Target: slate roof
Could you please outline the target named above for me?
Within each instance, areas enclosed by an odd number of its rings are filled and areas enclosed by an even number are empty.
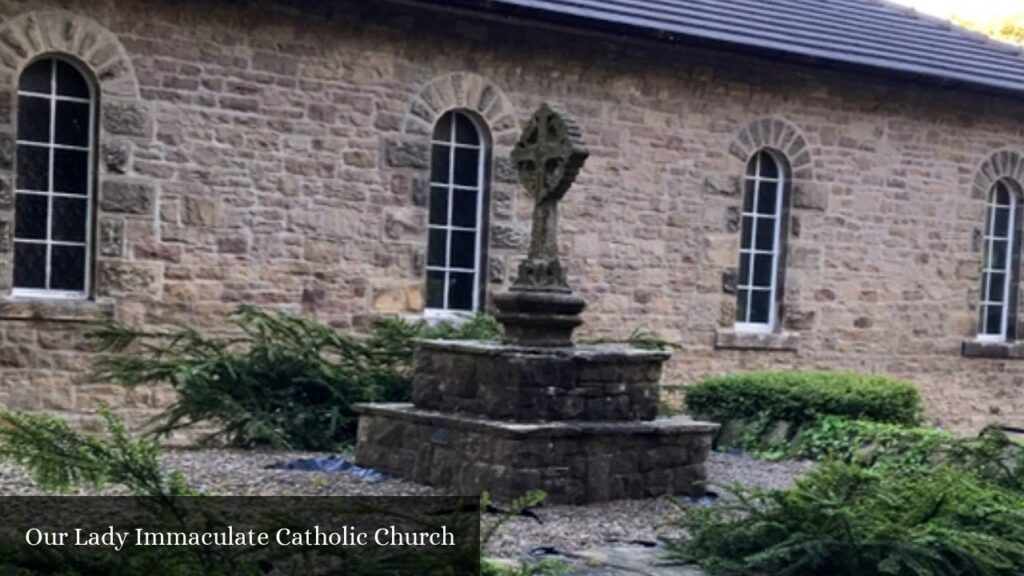
[[[950,83],[1024,94],[1024,54],[1020,49],[959,28],[943,20],[919,14],[911,9],[877,0],[455,0],[444,3],[551,20],[582,28],[610,28],[670,41],[701,40],[740,48],[807,58]]]

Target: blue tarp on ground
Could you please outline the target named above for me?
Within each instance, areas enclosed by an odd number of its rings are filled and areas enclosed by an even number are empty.
[[[356,478],[372,482],[379,482],[389,478],[385,475],[375,470],[358,466],[348,458],[331,456],[316,458],[302,458],[287,462],[274,463],[266,468],[270,469],[289,470],[332,473],[341,472],[346,472]]]

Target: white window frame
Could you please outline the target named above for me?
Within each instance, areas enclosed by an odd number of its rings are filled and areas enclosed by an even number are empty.
[[[752,294],[756,291],[769,292],[769,315],[767,323],[743,321],[735,321],[734,330],[738,332],[767,334],[775,331],[777,320],[777,302],[779,279],[779,263],[781,251],[782,231],[784,227],[784,196],[786,180],[785,164],[773,153],[766,149],[760,149],[752,156],[745,167],[744,181],[745,185],[741,202],[746,203],[746,188],[750,188],[751,200],[751,212],[744,211],[741,204],[740,227],[741,244],[740,248],[741,264],[743,255],[749,255],[747,285],[740,285],[741,272],[737,277],[737,304],[741,292],[748,292],[744,317],[749,321],[753,301]],[[756,255],[772,254],[771,279],[769,289],[753,286]],[[758,214],[757,210],[760,185],[764,182],[776,184],[776,204],[772,215]],[[758,221],[771,219],[775,223],[772,249],[769,251],[756,249]],[[769,156],[775,164],[778,175],[776,178],[766,178],[761,176],[761,160],[765,155]],[[742,227],[744,218],[752,218],[749,247],[742,245]],[[751,162],[756,162],[752,176],[749,169]]]
[[[431,138],[431,158],[434,146],[447,146],[449,155],[448,162],[448,182],[434,182],[432,166],[429,194],[433,195],[433,187],[446,188],[448,195],[446,224],[442,225],[428,223],[427,245],[429,259],[429,239],[431,230],[444,230],[446,234],[445,266],[430,265],[429,260],[425,267],[428,278],[430,272],[441,272],[445,274],[442,308],[424,307],[424,317],[456,321],[472,318],[481,308],[481,298],[484,221],[484,205],[486,201],[486,169],[489,151],[485,132],[472,114],[457,109],[447,111],[438,117],[438,122],[448,115],[452,115],[449,137],[447,141],[434,139],[433,132]],[[449,272],[469,273],[473,274],[472,310],[449,309]],[[474,231],[476,243],[473,269],[451,267],[452,241],[452,231]],[[477,192],[476,214],[475,228],[462,227],[453,225],[454,190],[468,190]],[[477,186],[455,185],[455,171],[456,153],[457,149],[472,149],[478,151]],[[457,118],[459,115],[468,120],[476,132],[479,145],[462,144],[456,141]]]
[[[984,235],[984,244],[982,268],[982,289],[979,299],[979,329],[976,339],[982,342],[1007,342],[1009,330],[1011,299],[1014,295],[1013,269],[1016,230],[1017,206],[1018,202],[1017,189],[1004,179],[996,182],[990,191],[986,205],[986,229]],[[987,309],[993,306],[1002,306],[1001,332],[997,334],[987,333]],[[992,274],[1004,274],[1003,298],[1001,302],[987,300]],[[995,242],[1007,242],[1004,266],[999,269],[990,268],[989,263]],[[995,235],[995,219],[997,208],[1009,208],[1006,238]],[[1009,199],[1009,206],[998,204],[998,193],[1001,187],[1006,191]]]
[[[83,289],[79,291],[12,287],[10,295],[11,299],[35,299],[80,300],[87,299],[91,293],[94,183],[96,102],[96,89],[88,75],[74,62],[55,56],[48,56],[40,60],[51,61],[51,82],[49,94],[20,89],[21,74],[16,80],[19,84],[16,97],[19,104],[22,96],[48,100],[50,108],[50,122],[48,143],[16,140],[16,146],[27,146],[47,149],[49,153],[48,180],[48,191],[24,190],[17,188],[17,173],[14,179],[15,206],[18,194],[47,196],[47,210],[46,239],[21,239],[12,233],[14,243],[31,244],[42,244],[46,246],[45,277],[46,287],[51,285],[51,246],[83,246],[85,252]],[[58,241],[51,239],[53,226],[53,200],[56,196],[86,200],[85,242]],[[55,154],[57,149],[83,151],[87,152],[86,196],[53,192]],[[67,102],[85,103],[89,104],[88,144],[84,147],[56,143],[57,103],[62,101]],[[69,65],[80,74],[89,91],[89,99],[57,95],[57,62]],[[15,127],[18,123],[19,109],[15,115]]]

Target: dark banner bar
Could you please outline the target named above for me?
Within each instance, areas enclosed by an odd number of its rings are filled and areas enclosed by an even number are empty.
[[[461,576],[478,574],[480,557],[478,497],[214,497],[152,498],[114,497],[0,497],[0,574],[7,576],[51,575],[74,576],[189,576],[326,575]]]

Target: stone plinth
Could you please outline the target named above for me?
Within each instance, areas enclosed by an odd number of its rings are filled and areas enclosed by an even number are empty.
[[[583,323],[580,314],[585,309],[585,302],[577,296],[568,292],[564,293],[522,290],[512,290],[494,296],[494,302],[499,311],[496,317],[505,329],[507,343],[515,345],[562,347],[572,346],[572,332]],[[537,268],[526,268],[533,271]]]
[[[395,476],[465,494],[487,491],[498,501],[507,501],[531,490],[545,490],[549,502],[575,504],[621,499],[653,497],[671,493],[698,495],[704,490],[698,483],[706,479],[705,463],[717,424],[692,421],[685,417],[664,418],[651,421],[610,422],[565,421],[524,423],[497,421],[477,416],[447,413],[422,409],[409,404],[361,404],[355,408],[361,414],[356,459],[361,464]]]
[[[663,363],[670,357],[666,352],[648,351],[622,346],[587,346],[552,348],[527,347],[485,342],[428,341],[420,344],[414,361],[413,402],[419,408],[484,416],[501,420],[528,421],[578,420],[599,421],[652,420],[658,415],[658,387]]]

